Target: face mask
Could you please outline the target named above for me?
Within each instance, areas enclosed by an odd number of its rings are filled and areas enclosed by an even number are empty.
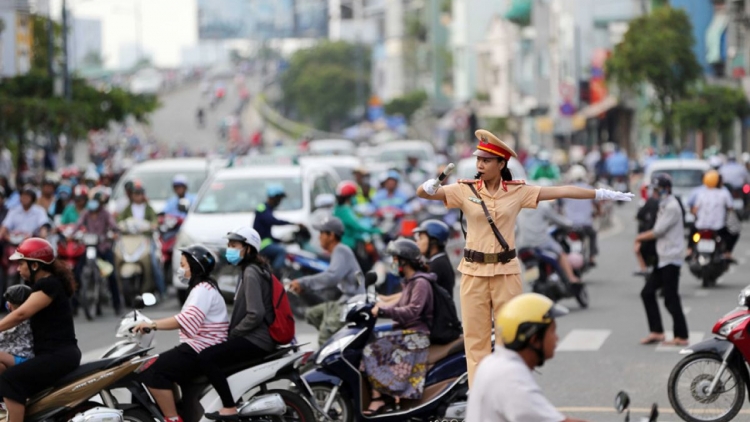
[[[232,265],[236,265],[240,263],[241,260],[240,251],[239,249],[232,248],[228,248],[225,252],[225,258],[227,259],[228,263]]]
[[[10,304],[9,302],[5,302],[5,309],[8,311],[6,312],[11,312]]]
[[[393,259],[390,265],[390,272],[397,275],[401,275],[400,266],[398,259],[394,258]]]
[[[100,204],[99,203],[97,200],[89,200],[87,203],[87,209],[91,211],[95,211],[98,210]]]
[[[177,270],[177,275],[180,280],[185,283],[189,281],[185,276],[186,271],[185,270],[184,268],[180,267]]]

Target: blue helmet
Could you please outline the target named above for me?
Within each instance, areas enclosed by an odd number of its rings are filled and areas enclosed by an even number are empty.
[[[440,245],[444,245],[447,241],[450,234],[450,230],[447,224],[439,220],[433,219],[422,221],[419,227],[413,230],[413,234],[426,233],[430,238],[434,238]]]
[[[269,184],[266,189],[266,193],[268,198],[281,197],[285,197],[286,195],[283,185],[277,184]]]

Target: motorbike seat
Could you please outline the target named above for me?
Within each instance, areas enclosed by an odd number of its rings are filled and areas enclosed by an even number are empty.
[[[89,362],[79,366],[79,367],[62,378],[55,383],[55,387],[61,387],[93,373],[107,368],[117,361],[122,359],[118,358],[111,358]]]
[[[226,376],[229,376],[249,368],[268,362],[272,361],[281,357],[288,353],[289,351],[295,348],[292,346],[283,346],[277,348],[268,355],[259,359],[253,359],[240,362],[225,366],[221,366],[221,369]],[[208,379],[203,375],[199,375],[191,380],[191,383],[196,384],[201,384],[208,383]]]
[[[463,352],[464,350],[464,339],[462,335],[459,338],[450,343],[442,345],[431,345],[428,350],[428,355],[427,362],[428,370],[441,360],[453,354]]]

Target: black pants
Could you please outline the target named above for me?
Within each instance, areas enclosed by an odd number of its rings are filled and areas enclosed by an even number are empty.
[[[201,371],[207,378],[220,397],[222,401],[223,406],[228,408],[236,406],[236,402],[233,397],[226,376],[221,368],[245,361],[262,358],[270,353],[256,346],[247,339],[240,337],[232,337],[225,342],[205,349],[198,354],[198,363]]]
[[[649,326],[650,332],[655,333],[663,333],[664,331],[662,323],[656,295],[657,290],[661,288],[664,294],[665,300],[665,305],[672,317],[674,326],[673,331],[676,338],[688,339],[688,330],[686,320],[682,309],[681,302],[678,291],[679,284],[680,266],[670,264],[657,269],[648,277],[645,285],[641,292],[641,296],[643,301]]]
[[[582,226],[581,228],[584,234],[589,240],[590,254],[592,258],[598,255],[598,250],[597,233],[595,229],[590,225],[586,226]]]
[[[184,343],[176,347],[160,354],[156,362],[147,369],[141,376],[141,381],[147,386],[151,388],[165,390],[171,390],[174,383],[182,384],[196,377],[199,372],[197,368],[198,354],[188,345]]]
[[[20,364],[8,368],[0,377],[0,395],[5,398],[22,403],[36,394],[47,388],[51,387],[59,380],[76,369],[80,365],[81,353],[77,345],[68,345],[49,353],[42,353]]]

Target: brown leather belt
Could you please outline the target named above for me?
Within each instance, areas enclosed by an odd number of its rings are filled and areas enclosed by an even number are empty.
[[[504,252],[496,253],[484,253],[477,251],[466,249],[464,249],[464,258],[467,262],[490,263],[499,263],[506,264],[516,257],[516,250],[512,249]]]

